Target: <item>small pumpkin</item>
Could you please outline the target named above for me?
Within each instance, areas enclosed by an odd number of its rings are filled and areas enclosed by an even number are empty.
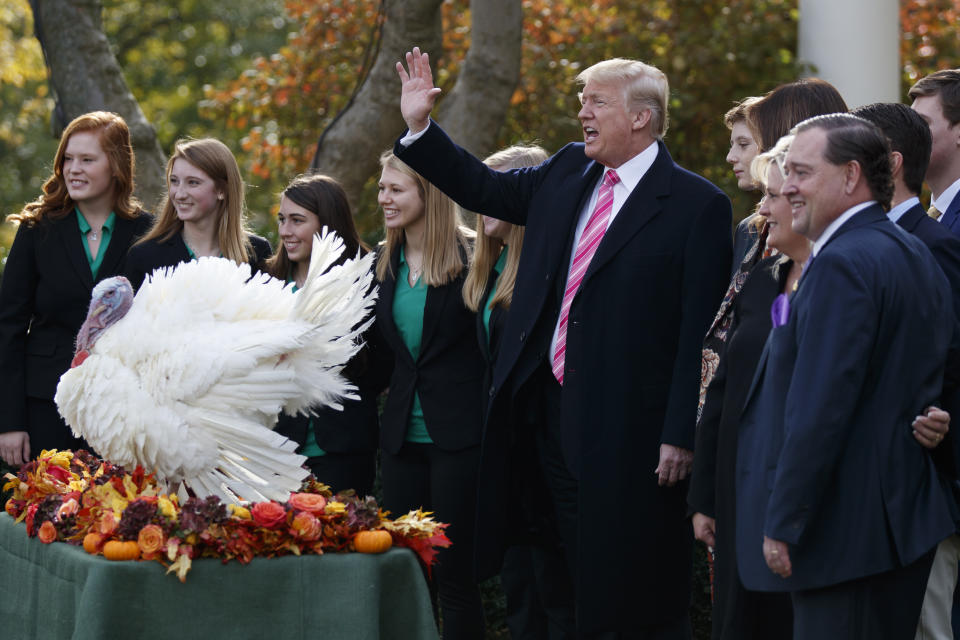
[[[356,551],[363,553],[381,553],[389,549],[392,545],[392,536],[387,530],[371,530],[358,532],[353,540]]]
[[[102,536],[100,534],[93,532],[85,534],[83,541],[83,547],[86,552],[90,554],[95,554],[99,553],[102,540]]]
[[[110,540],[103,545],[103,556],[110,560],[134,560],[140,558],[140,550],[137,541],[126,541]]]

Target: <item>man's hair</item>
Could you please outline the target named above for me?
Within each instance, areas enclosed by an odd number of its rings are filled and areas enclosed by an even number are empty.
[[[909,97],[914,100],[920,97],[939,96],[943,114],[946,120],[953,126],[960,121],[960,69],[947,69],[935,72],[921,79],[914,84],[909,91]]]
[[[904,104],[894,103],[875,103],[854,109],[851,113],[877,125],[889,141],[891,150],[900,153],[903,158],[903,177],[905,185],[914,195],[921,194],[924,177],[930,160],[932,141],[929,126],[918,113]]]
[[[826,132],[827,142],[823,155],[830,164],[839,166],[854,161],[858,163],[874,200],[878,201],[885,210],[889,210],[893,189],[889,144],[879,127],[864,119],[853,115],[836,113],[813,117],[798,124],[790,132],[795,135],[809,130],[818,128]]]
[[[837,89],[826,81],[816,78],[808,78],[778,86],[767,94],[763,98],[749,106],[746,111],[746,119],[761,152],[770,150],[782,136],[786,134],[794,125],[808,118],[824,114],[848,112],[848,107]]]
[[[651,113],[650,130],[655,139],[662,139],[668,127],[668,115],[667,106],[669,91],[669,85],[666,75],[656,67],[637,60],[614,58],[594,64],[578,74],[576,81],[581,85],[585,85],[591,80],[605,84],[617,84],[623,87],[628,106],[633,109],[649,109]]]
[[[728,129],[732,129],[738,123],[747,121],[747,117],[746,113],[749,107],[762,99],[757,96],[749,96],[738,102],[724,114],[723,122]]]

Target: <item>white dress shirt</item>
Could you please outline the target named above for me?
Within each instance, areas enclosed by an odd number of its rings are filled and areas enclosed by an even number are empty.
[[[958,179],[939,195],[932,195],[931,199],[931,203],[940,213],[938,221],[942,219],[943,215],[949,207],[960,190],[960,179]]]
[[[912,197],[891,208],[887,215],[890,220],[895,223],[910,209],[915,206],[920,204],[919,197]]]
[[[847,210],[827,226],[818,238],[814,242],[812,250],[812,256],[816,256],[823,247],[837,230],[845,223],[857,213],[876,203],[876,201],[872,200],[855,205]]]

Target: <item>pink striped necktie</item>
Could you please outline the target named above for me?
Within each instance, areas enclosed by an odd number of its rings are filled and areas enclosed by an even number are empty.
[[[561,385],[563,384],[568,318],[572,301],[580,285],[592,259],[606,231],[613,206],[613,186],[621,180],[613,169],[606,172],[599,190],[596,206],[587,223],[578,243],[570,269],[560,310],[556,346],[553,356],[552,372]]]

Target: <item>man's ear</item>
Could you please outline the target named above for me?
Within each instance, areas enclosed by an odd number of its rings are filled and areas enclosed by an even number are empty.
[[[640,130],[649,125],[652,115],[652,111],[649,109],[644,109],[638,112],[632,124],[632,130]]]
[[[862,175],[862,168],[858,161],[852,160],[845,165],[845,176],[844,192],[848,195],[852,194],[856,189]]]
[[[896,178],[902,172],[903,164],[903,158],[902,154],[898,151],[892,151],[890,155],[891,167],[893,177]]]

